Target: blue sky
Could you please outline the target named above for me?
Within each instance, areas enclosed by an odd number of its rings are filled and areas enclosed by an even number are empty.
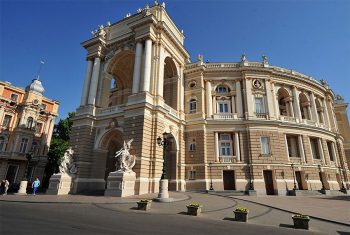
[[[295,70],[318,79],[326,79],[336,94],[341,94],[348,103],[350,99],[350,1],[331,0],[327,1],[306,0],[282,1],[268,1],[262,0],[248,1],[193,1],[166,1],[167,11],[179,28],[185,30],[185,47],[191,55],[192,62],[196,60],[198,53],[203,54],[205,61],[216,62],[237,62],[244,51],[249,61],[261,61],[261,54],[267,54],[270,64]],[[70,1],[66,0],[48,0],[34,1],[0,0],[0,80],[6,80],[17,86],[26,86],[37,74],[40,60],[44,60],[45,64],[42,71],[41,79],[46,90],[45,95],[62,103],[59,110],[60,118],[66,117],[68,112],[75,110],[79,105],[86,64],[85,59],[86,53],[79,43],[92,37],[90,31],[97,29],[97,25],[120,20],[128,13],[135,13],[137,9],[148,4],[153,5],[153,1],[83,0]]]

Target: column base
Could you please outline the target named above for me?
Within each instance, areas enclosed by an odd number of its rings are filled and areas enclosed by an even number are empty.
[[[27,190],[28,181],[21,181],[20,183],[20,187],[17,193],[14,194],[16,195],[27,195],[26,188]]]
[[[158,197],[153,199],[154,201],[161,202],[171,202],[175,199],[171,198],[169,198],[168,187],[168,180],[166,179],[161,179],[160,182],[160,188],[159,192]]]

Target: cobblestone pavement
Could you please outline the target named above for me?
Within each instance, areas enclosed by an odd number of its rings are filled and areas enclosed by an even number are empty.
[[[328,208],[328,210],[334,210],[329,215],[332,220],[344,223],[342,224],[312,218],[310,222],[310,232],[329,234],[350,234],[350,225],[345,224],[349,219],[347,216],[349,212],[349,201],[345,200],[335,200],[334,198],[302,197],[280,197],[275,196],[257,197],[239,196],[231,197],[201,193],[188,192],[184,193],[180,192],[171,192],[170,196],[176,200],[170,203],[161,203],[153,202],[151,210],[146,212],[136,210],[136,202],[140,199],[152,199],[158,195],[153,194],[123,198],[96,196],[68,195],[64,196],[41,195],[33,196],[29,195],[25,196],[11,195],[0,197],[0,201],[26,202],[37,203],[84,203],[91,204],[101,209],[118,212],[146,214],[177,215],[181,215],[186,216],[186,205],[193,203],[200,203],[203,207],[203,212],[200,217],[204,219],[232,221],[232,223],[239,223],[232,220],[234,219],[233,211],[236,206],[245,207],[249,209],[249,224],[281,227],[293,230],[293,222],[291,217],[293,213],[287,211],[306,213],[315,217],[326,218],[327,210],[319,210],[320,207]],[[298,208],[306,208],[302,211]],[[282,208],[283,210],[277,209]]]

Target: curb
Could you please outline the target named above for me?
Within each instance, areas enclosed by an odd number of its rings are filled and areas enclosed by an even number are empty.
[[[265,206],[270,208],[286,212],[296,214],[299,212],[295,212],[290,210],[280,208],[265,204],[257,202],[252,201],[245,199],[238,198],[234,196],[225,196],[223,197],[228,197],[233,198],[237,200],[240,200],[252,203],[259,205]],[[309,215],[309,217],[315,219],[327,222],[329,222],[337,224],[346,226],[350,226],[350,223],[346,223],[333,220],[323,218]]]

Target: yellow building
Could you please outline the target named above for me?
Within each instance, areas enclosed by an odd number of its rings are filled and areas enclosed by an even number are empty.
[[[343,184],[349,184],[349,172],[343,147],[344,139],[340,134],[334,111],[334,94],[327,84],[295,71],[270,65],[265,55],[260,62],[249,62],[244,54],[239,62],[215,63],[204,63],[201,55],[196,62],[190,62],[189,55],[184,47],[184,35],[166,13],[165,6],[157,4],[151,8],[147,7],[115,23],[102,26],[94,32],[94,37],[80,44],[87,50],[87,67],[81,102],[74,119],[71,141],[78,170],[74,185],[74,193],[105,191],[107,175],[115,169],[115,152],[121,148],[124,140],[134,139],[131,151],[137,157],[135,169],[136,175],[135,194],[157,193],[163,165],[163,147],[157,144],[157,137],[167,132],[172,143],[166,150],[165,165],[170,190],[208,190],[212,181],[215,190],[241,190],[255,189],[258,194],[273,194],[286,195],[287,191],[294,188],[302,190],[339,190]]]
[[[44,90],[40,80],[34,79],[25,89],[13,86],[10,82],[6,82],[0,81],[0,178],[1,180],[7,178],[14,190],[19,186],[19,182],[25,179],[31,181],[38,176],[41,181],[44,174],[45,166],[47,162],[47,155],[54,126],[55,120],[58,114],[59,103],[43,96]]]

